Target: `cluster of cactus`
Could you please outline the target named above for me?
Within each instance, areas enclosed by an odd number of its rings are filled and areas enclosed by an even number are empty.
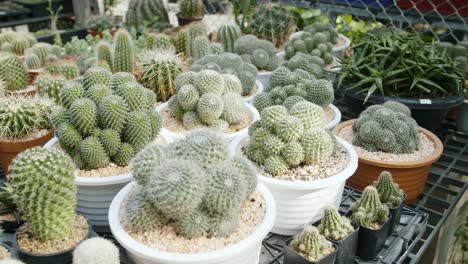
[[[362,226],[366,227],[370,229],[377,229],[386,222],[389,216],[389,211],[386,205],[381,203],[378,192],[376,188],[372,186],[367,186],[364,190],[361,198],[352,204],[351,208],[352,214],[350,218],[355,223]]]
[[[36,70],[42,67],[47,63],[56,61],[60,58],[62,54],[62,48],[56,45],[51,45],[47,43],[37,43],[25,53],[25,57],[24,61],[25,65],[28,70]]]
[[[106,239],[99,237],[94,237],[86,240],[80,243],[76,248],[73,253],[73,264],[116,264],[120,263],[119,254],[119,249],[110,241]]]
[[[245,62],[251,63],[256,66],[258,70],[272,71],[279,67],[280,62],[278,58],[275,53],[275,49],[274,44],[266,40],[262,40],[253,35],[245,35],[240,37],[235,41],[234,48],[235,52],[240,55]]]
[[[102,32],[105,30],[112,30],[114,26],[113,22],[111,17],[106,15],[101,15],[99,16],[94,16],[89,19],[87,25],[88,29],[92,32]]]
[[[25,54],[26,50],[35,45],[37,42],[36,38],[32,35],[27,33],[15,32],[5,32],[0,35],[0,49],[2,52],[6,52],[15,54],[19,56],[23,56]]]
[[[271,74],[269,86],[265,91],[255,97],[252,104],[260,112],[267,107],[275,105],[282,105],[289,109],[299,102],[303,101],[307,101],[323,107],[325,107],[332,103],[334,99],[334,91],[332,83],[325,79],[316,79],[315,76],[301,69],[297,69],[292,71],[285,67],[281,66]]]
[[[0,97],[0,137],[10,139],[16,139],[23,138],[43,129],[50,129],[52,126],[48,118],[52,111],[54,104],[51,100],[39,97],[28,97],[6,96],[4,97]]]
[[[22,62],[19,58],[12,54],[0,54],[0,80],[4,80],[4,89],[12,92],[16,91],[21,90],[27,87],[29,78],[28,72],[26,70]]]
[[[111,161],[120,166],[126,166],[133,155],[156,137],[161,127],[161,117],[154,109],[155,93],[137,83],[132,73],[122,72],[113,74],[106,69],[99,67],[92,67],[81,78],[66,82],[60,93],[61,108],[55,110],[51,117],[61,147],[72,157],[77,167],[81,169],[94,169],[108,166]]]
[[[217,43],[210,43],[207,37],[207,32],[204,24],[200,22],[201,23],[191,23],[190,25],[179,30],[175,36],[172,39],[173,44],[176,48],[176,52],[183,54],[186,58],[193,57],[199,59],[208,54],[218,54],[223,52],[222,44]]]
[[[145,48],[148,49],[169,49],[174,48],[175,50],[175,46],[172,44],[172,40],[171,37],[165,34],[159,33],[157,34],[151,33],[146,36],[145,43]]]
[[[394,101],[388,101],[381,105],[374,105],[369,107],[361,113],[359,117],[353,124],[353,130],[354,134],[353,145],[362,147],[368,151],[374,152],[379,151],[396,154],[411,153],[419,149],[420,141],[417,122],[411,116],[411,112],[409,108],[402,104]]]
[[[191,55],[194,60],[197,60],[202,58],[207,55],[212,54],[220,54],[224,52],[224,50],[221,44],[219,43],[210,43],[209,39],[205,36],[198,36],[198,37],[193,38]]]
[[[246,154],[249,159],[264,166],[265,171],[274,176],[285,174],[292,167],[296,167],[303,164],[308,165],[317,163],[328,158],[334,152],[336,143],[335,139],[328,130],[324,129],[325,121],[325,114],[321,107],[306,101],[297,103],[288,110],[286,107],[279,105],[267,107],[261,111],[261,119],[253,123],[249,128],[249,135],[251,140],[246,149]]]
[[[18,155],[14,160],[10,168],[12,172],[9,176],[9,187],[14,195],[15,202],[27,220],[27,223],[35,237],[42,241],[47,241],[55,239],[61,239],[67,236],[71,232],[76,215],[75,213],[76,197],[76,187],[74,184],[74,169],[72,163],[65,153],[59,150],[36,147],[26,150]]]
[[[181,18],[188,19],[197,19],[203,17],[204,13],[204,5],[202,0],[181,0],[179,6],[180,4],[180,13],[178,14]]]
[[[41,96],[50,98],[54,100],[57,104],[60,103],[60,99],[59,94],[65,83],[66,79],[60,76],[55,77],[49,74],[42,74],[36,78],[35,83],[37,93]]]
[[[162,0],[130,0],[128,6],[125,22],[128,27],[155,26],[159,28],[163,28],[170,27],[168,12],[167,11]]]
[[[311,74],[317,79],[324,78],[324,67],[327,62],[322,59],[318,57],[307,54],[300,52],[298,52],[286,62],[282,66],[286,67],[292,71],[299,69],[306,71]]]
[[[385,204],[390,208],[395,208],[399,207],[403,200],[404,196],[404,192],[400,189],[398,184],[394,183],[391,173],[387,171],[382,171],[377,181],[374,181],[373,185],[377,190],[379,194],[380,201]]]
[[[234,44],[237,39],[242,35],[240,30],[238,26],[234,24],[230,25],[222,25],[217,31],[217,41],[221,43],[222,43],[225,52],[235,52],[234,49]]]
[[[313,34],[317,33],[321,33],[325,35],[328,41],[335,45],[336,43],[337,45],[339,37],[338,33],[331,24],[327,23],[315,22],[314,24],[306,26],[304,29],[304,32],[308,32]]]
[[[261,39],[264,39],[273,42],[275,46],[279,47],[285,42],[290,32],[294,25],[293,19],[286,8],[279,4],[272,3],[268,3],[259,5],[253,12],[251,18],[250,26],[252,33]]]
[[[241,95],[242,87],[240,80],[236,76],[229,74],[221,74],[213,70],[203,70],[199,72],[185,72],[177,76],[175,81],[176,87],[176,93],[168,102],[168,106],[172,115],[177,119],[183,122],[184,127],[187,129],[203,126],[208,126],[225,132],[231,125],[239,124],[243,120],[244,114],[247,110]]]
[[[296,53],[300,52],[312,55],[312,56],[322,58],[327,65],[333,62],[333,57],[330,52],[333,50],[333,46],[326,34],[320,32],[312,33],[308,31],[304,31],[298,36],[296,36],[284,44],[284,48],[287,60],[293,57]]]
[[[154,91],[158,101],[166,101],[174,94],[176,89],[175,82],[176,76],[183,72],[183,60],[179,54],[175,54],[173,49],[157,49],[155,50],[147,50],[142,52],[137,63],[139,71],[138,78],[138,82],[144,86]]]
[[[49,74],[58,77],[62,77],[67,80],[71,80],[79,76],[80,74],[80,70],[76,62],[72,60],[68,60],[66,61],[57,61],[46,65],[45,67],[45,71]]]
[[[465,81],[466,80],[468,80],[468,41],[462,41],[454,45],[448,42],[442,42],[436,43],[436,48],[440,49],[439,50],[447,52],[448,55],[458,63],[458,68],[463,72]]]
[[[166,224],[170,221],[174,223],[178,233],[190,238],[208,235],[219,237],[226,237],[232,234],[237,228],[239,224],[241,206],[255,190],[257,182],[255,170],[248,160],[238,157],[231,157],[223,139],[212,131],[202,129],[191,133],[184,139],[166,146],[155,143],[150,144],[138,153],[131,162],[130,168],[138,185],[129,196],[124,211],[124,219],[132,229],[145,231],[154,229]]]
[[[324,215],[318,227],[319,231],[323,235],[327,238],[334,241],[339,241],[343,239],[349,235],[354,231],[354,227],[351,224],[350,220],[344,216],[341,216],[338,211],[335,207],[331,206],[324,209]]]
[[[214,54],[204,56],[204,57],[199,60],[194,61],[190,69],[191,71],[195,71],[197,72],[206,69],[214,70],[220,73],[226,74],[230,74],[234,75],[240,79],[242,86],[242,90],[241,94],[245,96],[251,94],[255,87],[255,83],[257,74],[257,68],[253,65],[249,63],[243,61],[239,55],[232,53],[227,52],[218,55]]]
[[[115,33],[114,40],[114,46],[112,50],[111,47],[106,41],[101,41],[97,44],[95,48],[95,52],[97,56],[97,60],[95,63],[102,67],[106,68],[116,73],[119,72],[132,72],[134,67],[134,55],[133,48],[132,39],[129,33],[124,29],[120,29]]]
[[[316,226],[308,225],[290,242],[289,246],[290,248],[308,260],[314,262],[324,257],[334,251],[333,244],[329,241],[322,235],[320,233]]]

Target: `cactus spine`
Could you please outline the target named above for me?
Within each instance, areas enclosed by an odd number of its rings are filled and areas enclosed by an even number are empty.
[[[73,264],[116,264],[120,262],[119,257],[119,249],[110,241],[100,237],[93,237],[95,238],[90,238],[80,243],[76,248],[73,253]]]
[[[112,57],[109,44],[108,44],[105,42],[102,41],[98,43],[96,47],[97,55],[98,60],[102,60],[106,62],[109,67],[111,67],[111,71],[113,66]]]

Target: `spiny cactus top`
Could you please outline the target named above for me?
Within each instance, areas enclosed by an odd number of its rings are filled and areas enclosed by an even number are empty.
[[[0,97],[0,137],[12,140],[24,138],[43,129],[50,129],[52,126],[48,118],[52,111],[54,104],[51,100],[38,97],[25,97],[8,96],[4,97]]]
[[[2,53],[0,56],[0,79],[5,82],[4,88],[9,91],[16,91],[21,90],[27,87],[28,81],[28,73],[20,59],[14,55],[8,53],[4,54]]]
[[[227,52],[218,55],[214,54],[206,55],[202,59],[194,61],[190,69],[191,71],[195,71],[197,72],[201,70],[206,69],[214,70],[220,73],[226,74],[230,74],[234,75],[240,79],[242,86],[242,95],[248,95],[254,90],[255,86],[256,77],[258,72],[256,67],[250,63],[244,62],[240,56],[236,54]]]
[[[286,8],[279,4],[273,4],[269,3],[267,4],[261,4],[253,11],[250,26],[252,30],[253,34],[260,38],[273,42],[277,47],[281,46],[286,40],[289,34],[290,29],[293,27],[294,23],[292,17]]]
[[[238,26],[234,24],[230,24],[226,25],[223,25],[218,29],[217,34],[217,41],[223,44],[224,50],[227,52],[235,52],[234,49],[234,44],[237,39],[242,35],[240,30]]]
[[[380,201],[385,204],[390,208],[397,208],[402,202],[404,195],[403,191],[399,188],[398,184],[394,183],[391,173],[387,171],[382,171],[377,181],[375,180],[373,184],[379,193]]]
[[[213,70],[203,70],[199,72],[185,72],[178,75],[175,81],[177,92],[168,102],[168,106],[173,116],[184,123],[185,128],[190,129],[202,126],[207,126],[222,131],[226,131],[230,125],[235,125],[241,123],[247,110],[242,97],[241,98],[242,86],[240,81],[236,76],[229,74],[221,74]]]
[[[255,170],[247,160],[240,157],[230,157],[227,147],[220,136],[209,130],[199,130],[191,133],[187,138],[165,146],[152,143],[139,152],[132,161],[130,167],[136,181],[139,187],[129,196],[125,210],[125,220],[132,229],[145,231],[153,229],[172,221],[174,222],[178,233],[188,237],[197,237],[209,234],[215,236],[229,236],[238,228],[241,206],[256,188],[257,183]]]
[[[382,204],[379,198],[379,194],[376,188],[372,186],[367,186],[364,190],[362,196],[359,200],[352,204],[351,209],[352,211],[351,220],[357,224],[372,229],[379,229],[381,225],[385,223],[388,219],[389,215],[388,207],[384,204]]]
[[[287,173],[289,168],[298,166],[302,164],[308,165],[316,163],[328,158],[334,152],[335,146],[335,138],[324,128],[325,122],[324,112],[321,107],[306,101],[296,103],[289,111],[284,106],[278,105],[265,108],[261,113],[261,120],[255,122],[249,128],[249,134],[251,141],[246,149],[246,154],[249,159],[263,165],[265,170],[272,175],[281,175]]]
[[[234,50],[237,54],[241,55],[241,57],[245,62],[250,63],[256,66],[258,70],[272,71],[279,67],[280,62],[278,58],[275,53],[275,49],[274,44],[266,40],[262,40],[253,35],[245,35],[238,38],[234,44]]]
[[[138,80],[139,83],[155,92],[158,101],[167,101],[175,92],[176,88],[175,83],[175,79],[183,70],[184,65],[181,57],[179,54],[175,54],[173,49],[158,49],[154,50],[149,50],[142,52],[137,63],[139,71]]]
[[[409,108],[402,104],[394,101],[389,101],[381,105],[374,105],[369,107],[361,113],[358,119],[354,122],[353,127],[354,134],[353,144],[362,147],[371,152],[380,151],[397,154],[411,153],[419,149],[420,139],[417,122],[411,116],[411,112]]]
[[[318,228],[321,234],[331,240],[338,241],[342,240],[353,232],[355,228],[351,224],[350,220],[344,216],[341,216],[336,208],[331,206],[324,209],[324,215]]]
[[[200,18],[203,17],[204,13],[204,8],[203,1],[201,0],[181,0],[180,3],[180,17],[188,19],[196,18]]]
[[[94,67],[85,72],[81,81],[75,80],[67,82],[60,92],[60,100],[63,107],[55,111],[51,118],[56,128],[56,135],[62,148],[72,157],[77,167],[81,169],[93,169],[107,166],[111,161],[120,166],[126,166],[135,153],[155,138],[158,134],[161,127],[161,119],[159,115],[154,109],[155,94],[150,90],[145,88],[136,82],[134,77],[131,73],[123,72],[113,74],[104,68]]]
[[[291,248],[296,252],[301,255],[305,258],[310,261],[316,261],[326,256],[334,251],[334,248],[331,242],[327,240],[324,236],[320,234],[319,230],[315,226],[309,225],[304,228],[304,230],[295,237],[291,242],[289,246]]]
[[[39,239],[45,241],[53,239],[59,239],[67,236],[73,226],[73,222],[75,218],[76,192],[74,181],[73,167],[68,157],[62,152],[58,150],[36,147],[28,149],[17,156],[10,167],[12,172],[9,176],[10,181],[9,185],[13,193],[15,194],[14,199],[20,211],[23,212],[34,235]]]
[[[131,38],[129,34],[126,30],[122,29],[115,33],[114,42],[114,53],[112,70],[115,72],[132,72],[134,64],[134,58],[132,42]]]

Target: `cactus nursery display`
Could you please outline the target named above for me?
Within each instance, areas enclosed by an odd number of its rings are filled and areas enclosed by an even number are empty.
[[[26,50],[31,47],[35,45],[37,41],[35,37],[28,33],[16,32],[7,32],[1,33],[0,40],[0,50],[4,52],[8,52],[19,56],[23,56]]]
[[[372,186],[367,186],[364,190],[361,198],[357,201],[351,206],[351,211],[353,212],[350,218],[355,223],[370,229],[378,229],[388,220],[389,214],[388,207],[380,202],[379,194],[376,188]]]
[[[351,224],[350,220],[344,216],[341,216],[336,208],[331,206],[324,209],[324,215],[318,227],[319,231],[323,235],[327,238],[334,241],[339,241],[343,239],[349,235],[354,231],[354,227]]]
[[[274,176],[279,175],[286,174],[290,168],[305,165],[315,164],[330,157],[334,151],[336,143],[334,136],[329,133],[324,127],[325,123],[325,114],[321,107],[312,103],[305,101],[297,103],[289,109],[281,105],[277,105],[264,108],[261,112],[261,119],[252,124],[249,128],[250,143],[246,147],[245,152],[248,158],[256,163],[261,164],[266,172]]]
[[[248,63],[251,63],[256,66],[258,70],[272,71],[279,67],[280,62],[278,58],[275,53],[275,49],[274,45],[270,41],[258,39],[255,35],[245,35],[240,37],[235,41],[234,45],[234,49],[235,53],[239,54],[244,61]]]
[[[334,252],[336,250],[331,242],[326,239],[319,231],[316,227],[311,225],[307,225],[300,234],[296,235],[290,243],[288,247],[290,248],[307,260],[315,262]],[[285,258],[289,257],[289,255],[286,255]]]
[[[271,3],[263,4],[257,6],[257,8],[253,11],[252,16],[250,23],[250,26],[253,34],[257,36],[258,38],[267,40],[272,42],[277,47],[279,47],[286,41],[289,34],[295,27],[294,23],[291,16],[286,8],[279,4]]]
[[[52,116],[52,120],[54,124],[61,148],[72,156],[76,166],[81,169],[89,170],[108,166],[111,161],[120,166],[126,166],[135,153],[158,136],[161,125],[161,119],[158,113],[154,110],[155,94],[150,90],[145,88],[136,82],[132,74],[123,72],[113,74],[104,68],[94,67],[85,72],[80,82],[76,81],[68,81],[60,92],[60,100],[62,104],[62,108],[56,110]]]
[[[400,206],[403,200],[404,196],[404,192],[400,189],[398,184],[394,183],[391,173],[387,171],[382,171],[379,176],[378,180],[374,181],[373,185],[377,190],[379,194],[380,201],[385,204],[390,208],[396,208]]]
[[[217,55],[215,54],[207,55],[200,59],[193,62],[192,66],[190,68],[191,71],[195,71],[197,72],[206,69],[214,70],[220,73],[227,74],[231,74],[236,76],[240,81],[242,85],[242,91],[240,92],[243,96],[250,95],[255,89],[255,84],[257,73],[257,68],[253,65],[249,63],[243,61],[239,55],[232,53],[227,52]]]
[[[255,190],[257,182],[255,173],[248,161],[239,157],[230,157],[226,143],[220,136],[209,130],[199,130],[192,133],[186,138],[166,146],[155,144],[150,144],[137,154],[130,164],[137,185],[127,198],[126,206],[123,210],[123,219],[132,231],[150,231],[169,224],[174,225],[177,233],[189,238],[196,238],[201,236],[228,237],[239,227],[241,206]]]

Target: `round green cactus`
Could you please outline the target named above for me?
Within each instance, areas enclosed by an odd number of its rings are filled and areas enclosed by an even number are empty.
[[[132,73],[126,72],[119,72],[113,74],[112,77],[110,84],[110,87],[115,90],[121,85],[126,84],[129,82],[134,82],[136,81],[135,77]]]
[[[85,135],[90,135],[96,125],[97,119],[97,107],[95,103],[91,99],[85,98],[79,98],[72,103],[70,107],[70,118],[72,122],[76,127],[79,132]]]
[[[352,211],[351,220],[357,224],[372,229],[377,229],[383,224],[387,221],[389,215],[388,208],[385,204],[382,204],[379,198],[379,194],[376,188],[372,186],[367,186],[364,190],[362,196],[359,200],[352,204],[351,209]]]
[[[139,111],[134,111],[129,114],[127,118],[127,122],[126,127],[124,130],[123,136],[124,140],[132,145],[136,151],[140,150],[146,143],[150,141],[152,134],[151,125],[149,117],[145,112]]]
[[[241,56],[246,63],[251,63],[259,70],[263,70],[272,71],[276,69],[279,65],[279,61],[277,57],[276,57],[274,45],[268,41],[258,39],[252,35],[245,35],[238,38],[235,43],[234,48],[235,52]],[[264,61],[259,58],[265,58],[265,62]],[[265,52],[269,56],[265,57]],[[254,53],[256,54],[254,59]]]
[[[0,135],[7,138],[20,138],[29,135],[36,130],[37,126],[37,116],[34,107],[33,109],[28,101],[29,100],[18,97],[0,97]]]
[[[215,71],[209,70],[203,70],[198,73],[196,78],[194,81],[195,85],[198,90],[202,95],[208,93],[214,93],[220,95],[225,91],[224,82],[222,75],[221,75]]]
[[[245,110],[244,102],[241,96],[237,93],[233,92],[225,93],[222,97],[224,104],[224,106],[222,116],[223,120],[227,121],[230,125],[237,124],[241,122],[242,121]]]
[[[332,206],[324,208],[324,215],[318,227],[320,233],[330,240],[339,241],[345,238],[349,235],[354,231],[354,227],[351,225],[350,220],[345,217],[346,216],[341,216],[336,208]]]
[[[157,168],[165,157],[163,148],[160,144],[156,143],[151,143],[137,153],[130,163],[130,168],[137,183],[143,186],[147,184],[150,175],[153,170]]]
[[[84,93],[84,96],[90,99],[98,104],[100,103],[102,99],[109,95],[111,95],[114,93],[112,89],[105,85],[100,84],[96,84],[92,86]]]
[[[89,69],[83,74],[83,84],[85,87],[87,89],[93,85],[98,84],[106,85],[107,86],[111,84],[112,74],[113,73],[104,68],[100,67],[93,67]]]
[[[11,91],[15,91],[25,89],[28,83],[28,74],[23,64],[19,58],[13,55],[5,54],[0,54],[0,78],[4,83],[4,89]]]
[[[54,100],[58,103],[59,103],[60,99],[60,92],[63,87],[64,87],[65,83],[65,79],[62,77],[55,77],[48,75],[41,75],[36,79],[35,83],[38,94],[42,96],[46,96]]]
[[[220,118],[223,112],[224,106],[224,102],[222,98],[218,95],[214,93],[206,93],[201,96],[199,101],[197,105],[197,113],[201,121],[206,124],[210,124]]]
[[[73,126],[68,123],[64,122],[59,125],[56,130],[57,137],[60,138],[60,141],[69,148],[73,148],[77,147],[81,143],[82,139],[81,135]]]
[[[296,117],[302,121],[304,125],[304,129],[307,130],[313,128],[319,128],[325,126],[325,114],[322,108],[314,104],[309,102],[303,101],[304,102],[299,102],[295,104],[290,108],[289,114]]]
[[[305,87],[306,92],[307,94],[306,98],[309,102],[313,103],[322,107],[326,107],[334,101],[334,91],[332,83],[330,81],[322,79],[316,80],[311,80],[302,83]]]
[[[81,157],[86,165],[86,167],[93,168],[99,168],[107,166],[110,161],[109,157],[106,152],[103,146],[97,137],[91,136],[84,139],[81,143],[79,147]]]
[[[304,164],[315,164],[321,161],[326,159],[331,156],[335,149],[335,145],[336,145],[334,136],[329,133],[329,131],[323,128],[312,129],[306,130],[303,136],[300,141],[303,147],[304,151]]]
[[[289,246],[292,249],[296,252],[304,256],[309,260],[316,261],[320,259],[329,254],[333,251],[333,244],[324,237],[320,233],[317,227],[311,225],[307,225],[302,232],[297,235],[291,242]]]
[[[282,122],[287,118],[288,114],[288,112],[286,108],[282,106],[272,106],[266,108],[262,110],[261,114],[262,122],[267,128],[272,129],[276,128],[280,122]]]
[[[112,56],[109,44],[103,40],[96,45],[96,49],[97,59],[100,60],[105,61],[107,64],[111,69],[112,70],[113,65]]]
[[[41,68],[42,64],[40,59],[36,54],[32,53],[25,56],[25,60],[24,62],[28,70],[36,70],[40,68]]]
[[[390,208],[396,208],[400,206],[403,200],[404,195],[403,191],[399,188],[398,184],[394,183],[391,173],[387,171],[382,171],[377,181],[374,181],[373,185],[377,190],[379,194],[380,201],[385,204]]]
[[[19,35],[20,36],[16,36],[12,39],[11,44],[13,45],[15,53],[20,56],[24,55],[25,51],[32,46],[31,43],[27,37]]]
[[[252,20],[250,24],[252,31],[257,37],[271,41],[277,46],[279,46],[287,39],[288,32],[293,24],[292,18],[286,8],[281,5],[277,4],[260,4],[254,11],[252,15]]]
[[[299,119],[293,116],[289,117],[288,117],[277,124],[276,128],[276,132],[279,137],[285,142],[289,142],[296,141],[303,135],[304,131],[304,127],[303,122]]]
[[[226,52],[234,52],[234,44],[237,39],[241,36],[241,34],[240,30],[237,25],[223,25],[218,29],[217,33],[217,37],[218,41],[222,43],[223,47]]]

